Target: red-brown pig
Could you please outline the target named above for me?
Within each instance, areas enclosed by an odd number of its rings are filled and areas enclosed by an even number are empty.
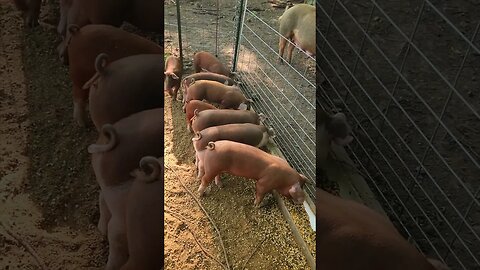
[[[106,63],[128,56],[140,54],[163,54],[163,48],[152,42],[139,36],[108,25],[89,25],[80,29],[74,25],[70,25],[69,30],[72,34],[72,38],[68,47],[68,53],[70,60],[69,73],[73,86],[72,91],[74,108],[73,119],[81,126],[85,126],[87,117],[86,112],[86,107],[90,90],[81,88],[95,73],[95,61],[97,56],[101,53],[107,53],[109,56]]]
[[[286,10],[279,18],[280,27],[278,32],[282,35],[279,39],[279,59],[281,63],[285,47],[288,42],[287,60],[290,64],[294,45],[287,41],[288,40],[292,42],[310,55],[315,55],[316,51],[316,42],[315,25],[316,27],[315,7],[307,4],[298,4]]]
[[[192,100],[186,104],[186,115],[187,129],[191,132],[193,132],[193,129],[191,127],[192,119],[194,116],[195,109],[198,112],[205,110],[213,109],[217,109],[216,107],[210,104],[203,101],[197,100]]]
[[[232,76],[229,70],[213,55],[207,52],[202,51],[200,52],[195,53],[193,60],[193,66],[194,70],[196,73],[205,71],[220,74],[228,77]]]
[[[317,269],[342,270],[445,270],[449,268],[436,260],[426,258],[404,239],[388,219],[364,205],[337,197],[317,188],[316,193],[316,210],[320,214],[316,216],[317,236]]]
[[[194,148],[196,152],[196,160],[195,164],[198,165],[198,152],[205,150],[209,142],[213,142],[221,140],[227,140],[242,143],[260,148],[266,145],[270,139],[274,137],[274,132],[272,128],[267,128],[263,125],[259,125],[248,123],[244,123],[240,124],[230,124],[210,127],[195,133],[195,137],[192,140]]]
[[[41,6],[42,0],[14,0],[15,6],[16,4],[17,9],[21,11],[25,27],[31,28],[37,26],[40,13]]]
[[[92,154],[92,166],[101,189],[100,204],[100,216],[98,227],[102,234],[107,234],[109,242],[109,255],[106,269],[118,269],[127,262],[129,255],[130,243],[127,239],[127,229],[126,214],[129,204],[128,197],[132,184],[132,174],[138,166],[140,160],[145,156],[152,156],[156,157],[163,156],[164,147],[163,142],[164,135],[163,108],[157,108],[136,113],[124,118],[113,124],[105,124],[102,128],[97,142],[88,147],[88,152]],[[151,217],[144,216],[137,222],[148,223]],[[156,209],[160,214],[162,209]],[[162,198],[161,192],[157,197]],[[158,202],[153,198],[148,198],[152,200]]]
[[[185,103],[185,98],[188,87],[196,81],[203,80],[216,81],[222,83],[226,85],[232,86],[236,84],[236,82],[232,79],[224,75],[219,74],[210,72],[202,72],[198,73],[195,73],[185,77],[182,81],[183,93],[183,97],[182,102]]]
[[[253,101],[250,99],[245,98],[245,97],[238,86],[228,86],[219,82],[213,81],[201,80],[203,81],[197,81],[190,85],[186,93],[185,102],[187,103],[192,100],[201,100],[205,99],[209,102],[218,103],[221,109],[249,109],[250,105]]]
[[[163,221],[163,211],[164,207],[163,200],[164,187],[163,182],[163,157],[159,158],[151,157],[143,157],[140,161],[140,165],[141,171],[137,173],[129,192],[127,200],[126,219],[128,251],[129,256],[127,261],[120,270],[153,269],[151,270],[162,269],[163,265],[163,246],[164,240]]]
[[[263,114],[258,114],[252,111],[221,109],[216,110],[205,110],[200,112],[196,111],[194,112],[194,116],[192,120],[192,128],[194,132],[201,131],[208,127],[224,125],[228,124],[241,123],[247,123],[258,124],[266,118]]]
[[[90,24],[107,24],[119,27],[123,21],[127,21],[144,30],[162,33],[164,28],[163,15],[164,5],[163,1],[153,0],[60,0],[60,18],[57,30],[59,34],[63,37],[63,41],[59,44],[58,49],[59,53],[66,51],[65,47],[68,46],[70,36],[66,28],[72,24],[78,25],[80,27]]]
[[[89,87],[95,82],[95,86],[90,90],[89,100],[90,98],[89,108],[90,114],[95,126],[98,131],[105,123],[113,123],[131,114],[144,110],[163,107],[164,105],[164,98],[162,89],[163,79],[163,56],[158,54],[145,54],[126,57],[118,60],[105,67],[107,54],[100,54],[95,61],[96,63],[97,74],[89,81],[84,86],[84,88]]]
[[[180,87],[183,69],[183,65],[180,58],[174,56],[170,56],[166,59],[165,66],[165,72],[164,70],[165,77],[165,81],[164,90],[172,96],[173,100],[177,100],[177,94]]]
[[[254,204],[258,207],[266,194],[274,190],[288,198],[292,198],[295,203],[302,204],[305,198],[304,192],[302,188],[307,180],[307,178],[293,169],[286,161],[276,156],[267,153],[255,147],[248,145],[231,141],[221,140],[222,141],[209,142],[206,149],[198,153],[199,161],[199,175],[201,178],[201,184],[198,190],[201,197],[205,190],[214,178],[216,183],[220,184],[220,172],[227,172],[233,175],[256,180],[256,191]]]

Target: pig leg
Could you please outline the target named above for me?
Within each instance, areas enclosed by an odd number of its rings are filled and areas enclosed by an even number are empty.
[[[211,181],[212,181],[216,174],[213,174],[205,173],[202,178],[201,183],[198,190],[200,196],[203,196],[206,189],[209,185]]]
[[[262,179],[258,179],[260,180],[256,181],[256,191],[254,204],[256,208],[260,208],[261,207],[260,203],[262,202],[265,196],[266,192],[266,191],[263,186],[264,186],[261,181],[262,181]],[[268,184],[268,180],[263,182],[267,182]]]
[[[111,214],[105,201],[103,195],[103,194],[100,190],[99,197],[99,206],[100,216],[99,221],[97,227],[103,236],[107,235],[107,229],[108,223],[111,218]]]
[[[216,176],[215,179],[215,183],[219,188],[223,187],[223,185],[221,181],[220,174]]]
[[[288,63],[291,63],[292,55],[293,50],[295,46],[294,46],[293,42],[289,42],[288,47],[287,55],[287,59]]]
[[[286,43],[287,42],[286,39],[281,36],[279,42],[279,62],[282,63],[283,63],[283,59],[282,58],[283,56]]]

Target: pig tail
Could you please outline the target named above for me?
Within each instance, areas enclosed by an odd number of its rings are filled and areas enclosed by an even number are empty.
[[[215,143],[212,141],[208,143],[206,148],[210,150],[214,150],[215,148]]]

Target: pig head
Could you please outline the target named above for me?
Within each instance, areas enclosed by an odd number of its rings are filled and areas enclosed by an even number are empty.
[[[400,235],[394,226],[388,219],[364,205],[337,197],[317,188],[316,192],[317,224],[317,256],[319,269],[352,270],[383,270],[387,269],[396,270],[408,269],[415,270],[441,270],[449,268],[434,259],[427,259],[421,254]]]
[[[353,138],[350,134],[351,134],[352,130],[343,113],[337,113],[333,115],[328,115],[323,109],[319,108],[317,114],[317,126],[316,130],[317,144],[317,155],[318,167],[323,168],[330,152],[332,142],[340,146],[345,146],[352,142]]]
[[[32,28],[38,25],[39,24],[38,20],[39,18],[42,0],[14,0],[15,5],[20,12],[21,10],[23,20],[24,22],[24,26],[27,28]]]
[[[170,56],[166,59],[165,68],[165,80],[164,91],[168,92],[172,96],[173,100],[177,100],[177,93],[180,88],[181,79],[183,70],[183,66],[181,60],[174,56]]]
[[[302,188],[307,180],[306,177],[300,174],[290,167],[286,161],[278,157],[268,154],[257,148],[249,145],[225,140],[208,143],[207,149],[199,152],[199,175],[201,179],[201,184],[198,190],[201,196],[204,194],[205,190],[214,178],[218,183],[220,179],[219,174],[223,171],[233,175],[252,179],[256,180],[255,206],[259,206],[265,195],[273,190],[277,191],[285,197],[293,199],[295,203],[302,204],[305,198],[304,192]]]

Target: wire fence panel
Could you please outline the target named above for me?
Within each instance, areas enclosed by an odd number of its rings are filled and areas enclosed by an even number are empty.
[[[280,63],[279,59],[278,46],[281,36],[278,32],[278,17],[283,14],[284,9],[277,10],[276,18],[269,20],[263,17],[263,13],[248,4],[245,8],[238,57],[236,74],[242,83],[241,87],[245,94],[254,101],[253,106],[254,110],[267,116],[266,125],[274,128],[276,136],[274,140],[291,166],[313,181],[316,181],[315,122],[315,59],[308,55],[297,47],[293,55],[291,63]],[[305,189],[313,200],[315,197],[315,190],[313,185],[307,185]],[[237,17],[237,22],[241,18]]]
[[[440,258],[453,269],[480,269],[480,137],[480,96],[477,91],[479,85],[477,76],[480,65],[479,18],[480,6],[468,1],[431,1],[427,0],[409,1],[348,1],[328,0],[317,2],[317,49],[319,81],[318,104],[330,111],[345,111],[354,129],[355,141],[348,150],[397,228],[426,254]]]

